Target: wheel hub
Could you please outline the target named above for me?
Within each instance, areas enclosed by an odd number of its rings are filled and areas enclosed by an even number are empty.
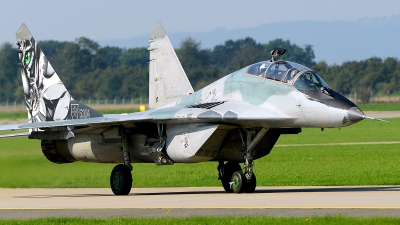
[[[116,172],[113,177],[113,186],[117,189],[119,189],[121,184],[121,174],[118,172]]]

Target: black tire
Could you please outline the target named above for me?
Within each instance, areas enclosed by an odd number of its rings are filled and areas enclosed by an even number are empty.
[[[128,195],[130,192],[132,185],[132,177],[130,169],[126,166],[122,164],[119,164],[113,168],[110,178],[110,184],[112,191],[115,195]]]
[[[243,192],[245,187],[246,179],[241,171],[235,171],[232,176],[231,181],[232,183],[231,188],[234,193],[241,193]]]
[[[246,178],[245,183],[244,192],[247,193],[254,193],[254,192],[256,188],[256,177],[254,173],[253,173],[251,178],[250,181],[247,181],[247,179],[244,175],[245,180]]]
[[[241,168],[239,164],[240,163],[228,161],[224,166],[223,169],[223,175],[221,179],[221,182],[224,189],[227,193],[231,193],[233,192],[230,186],[231,179],[234,172],[236,171],[240,171],[241,169]]]

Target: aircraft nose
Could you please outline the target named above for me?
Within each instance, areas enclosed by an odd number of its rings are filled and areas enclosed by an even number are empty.
[[[365,115],[358,107],[354,106],[355,107],[351,107],[347,112],[348,116],[350,122],[355,123],[356,123],[364,119],[365,119],[366,116]]]

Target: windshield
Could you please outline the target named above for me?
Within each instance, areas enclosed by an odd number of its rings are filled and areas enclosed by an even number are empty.
[[[257,63],[252,65],[248,67],[247,73],[258,76],[279,81],[286,82],[286,83],[290,81],[301,71],[306,70],[310,70],[310,69],[306,67],[296,63],[285,61],[277,61],[273,62],[267,61],[262,61],[264,62]]]
[[[298,77],[294,84],[295,88],[301,91],[310,91],[321,90],[321,88],[330,88],[325,82],[319,75],[312,71],[308,71],[306,72],[305,72]]]

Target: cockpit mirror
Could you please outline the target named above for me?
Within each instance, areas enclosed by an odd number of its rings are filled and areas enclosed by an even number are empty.
[[[286,51],[287,50],[282,48],[279,48],[272,50],[271,53],[272,58],[271,61],[272,62],[276,61],[275,57],[282,56]]]

